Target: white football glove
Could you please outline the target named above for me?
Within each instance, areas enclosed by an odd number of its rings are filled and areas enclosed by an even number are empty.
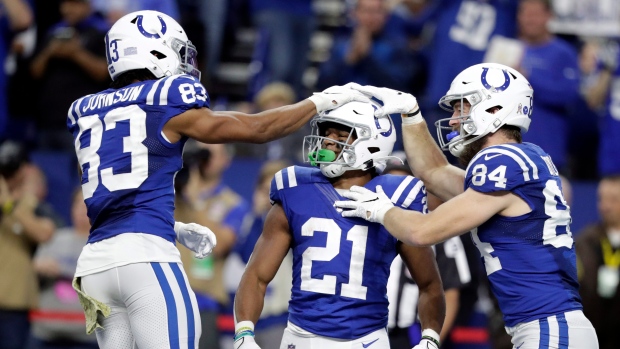
[[[234,349],[261,349],[255,341],[255,340],[254,336],[251,336],[247,335],[249,336],[244,336],[237,339],[234,343]]]
[[[356,186],[351,187],[350,191],[341,195],[354,201],[336,201],[335,206],[346,210],[340,214],[344,217],[358,217],[373,222],[383,224],[384,217],[387,211],[394,207],[393,204],[383,191],[382,186],[378,185],[376,188],[376,193],[364,187]]]
[[[347,85],[343,86],[333,86],[321,92],[315,93],[311,96],[308,99],[314,103],[318,113],[339,107],[351,101],[370,102],[370,99],[362,93],[351,88]]]
[[[380,88],[368,85],[364,86],[356,84],[348,84],[347,87],[359,91],[367,96],[375,98],[382,101],[384,105],[375,111],[375,115],[379,117],[391,114],[407,114],[412,113],[419,109],[417,99],[411,94],[387,88]]]
[[[194,223],[189,223],[175,222],[174,229],[177,236],[177,241],[195,253],[195,257],[199,259],[204,258],[211,253],[217,242],[215,234],[207,227]]]
[[[438,348],[437,344],[427,339],[422,339],[416,346],[411,349],[438,349]]]

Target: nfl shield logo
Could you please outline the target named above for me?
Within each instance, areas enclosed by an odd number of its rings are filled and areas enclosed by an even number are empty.
[[[288,348],[286,349],[294,349],[297,347],[293,344],[288,344]]]

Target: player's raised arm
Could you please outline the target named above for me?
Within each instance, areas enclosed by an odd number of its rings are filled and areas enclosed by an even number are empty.
[[[348,84],[353,88],[367,95],[372,96],[383,101],[384,107],[377,112],[384,114],[398,113],[402,115],[403,140],[408,163],[414,175],[422,180],[429,191],[445,201],[463,192],[464,171],[450,164],[430,134],[426,123],[421,114],[416,98],[410,94],[386,88],[379,88],[372,86],[363,86]]]
[[[291,243],[291,235],[289,231],[289,224],[281,204],[275,204],[268,213],[262,234],[258,240],[240,282],[234,301],[234,310],[236,325],[235,348],[257,348],[246,344],[240,345],[245,341],[253,341],[253,327],[258,320],[264,305],[264,299],[267,286],[274,277],[287,253]],[[245,328],[248,328],[247,333],[243,333]]]
[[[405,245],[401,242],[398,246],[399,253],[419,288],[420,294],[419,293],[418,311],[423,331],[423,340],[429,341],[439,347],[439,337],[445,316],[446,307],[445,303],[443,287],[434,253],[430,247],[414,247]],[[432,348],[430,342],[428,348]]]
[[[295,104],[269,110],[256,114],[249,114],[232,111],[221,111],[215,112],[205,108],[188,110],[167,122],[163,130],[166,136],[171,142],[175,142],[182,135],[207,143],[223,143],[236,142],[265,143],[285,136],[295,131],[305,124],[315,115],[320,112],[338,107],[351,101],[368,101],[367,97],[356,91],[347,88],[333,87],[323,92],[317,93],[307,99]]]

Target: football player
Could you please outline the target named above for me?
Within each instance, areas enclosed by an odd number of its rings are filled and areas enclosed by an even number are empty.
[[[319,114],[312,122],[312,135],[304,137],[304,149],[310,162],[320,168],[292,166],[278,172],[272,181],[270,195],[273,205],[267,216],[263,232],[255,247],[238,288],[235,300],[235,316],[236,322],[235,349],[259,349],[254,339],[254,326],[262,310],[266,287],[274,276],[287,252],[292,248],[293,258],[293,276],[292,295],[289,304],[289,320],[279,348],[312,349],[319,348],[342,349],[358,348],[385,349],[390,347],[386,328],[388,316],[387,282],[392,261],[399,254],[420,287],[420,318],[424,329],[422,342],[418,348],[438,348],[440,332],[445,313],[444,295],[432,248],[406,246],[389,235],[380,224],[370,223],[360,219],[343,218],[333,204],[354,185],[372,188],[378,185],[385,187],[391,201],[404,209],[426,213],[426,195],[423,183],[411,176],[377,175],[376,169],[383,168],[392,151],[396,138],[392,121],[389,117],[375,118],[374,113],[375,107],[372,103],[350,102],[339,108]]]
[[[447,201],[430,214],[424,215],[396,208],[378,185],[375,193],[365,188],[352,188],[349,197],[356,201],[338,201],[337,206],[348,209],[342,216],[358,217],[383,224],[391,234],[406,243],[418,246],[433,244],[472,230],[472,239],[480,251],[493,292],[503,313],[507,331],[512,337],[512,343],[518,349],[561,348],[598,348],[597,334],[583,313],[578,288],[574,243],[570,229],[570,209],[564,198],[559,174],[550,156],[534,144],[521,142],[521,133],[528,130],[532,113],[533,91],[525,77],[514,69],[498,64],[485,63],[469,67],[455,77],[448,92],[439,102],[441,107],[452,113],[452,117],[436,121],[442,149],[433,141],[413,96],[396,91],[372,87],[353,87],[384,100],[384,112],[402,112],[405,150],[412,172],[424,181],[430,192]],[[440,149],[449,151],[467,165],[466,171],[449,164]]]
[[[92,227],[88,242],[79,258],[76,274],[76,289],[84,293],[89,330],[96,330],[99,346],[104,349],[143,348],[195,348],[200,335],[200,320],[195,297],[180,266],[181,260],[175,244],[176,239],[203,258],[215,244],[214,236],[207,228],[174,222],[174,176],[181,167],[183,146],[188,137],[207,143],[224,143],[238,141],[261,143],[285,136],[299,128],[317,113],[353,100],[368,100],[356,91],[319,93],[299,103],[252,115],[235,112],[214,112],[209,109],[209,96],[200,81],[200,72],[196,67],[196,50],[189,40],[184,29],[171,17],[155,11],[138,11],[120,18],[106,35],[105,42],[109,72],[113,81],[110,89],[78,99],[69,107],[67,125],[74,138],[77,157],[82,170],[81,184]],[[99,313],[96,324],[90,317]]]

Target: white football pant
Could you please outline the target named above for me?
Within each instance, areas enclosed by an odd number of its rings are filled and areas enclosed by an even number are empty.
[[[290,323],[285,330],[283,336],[279,349],[284,349],[390,349],[389,340],[386,329],[380,329],[360,338],[354,340],[333,338],[315,335],[298,333],[295,329],[296,326]]]
[[[197,349],[201,330],[200,317],[195,296],[189,285],[181,264],[175,263],[136,263],[114,268],[98,273],[82,277],[81,285],[85,293],[111,307],[111,314],[106,318],[99,314],[99,321],[105,329],[96,329],[97,340],[101,349]]]
[[[596,333],[591,323],[580,310],[558,314],[537,320],[519,324],[513,327],[506,327],[506,331],[512,336],[513,349],[598,349],[599,347]]]

